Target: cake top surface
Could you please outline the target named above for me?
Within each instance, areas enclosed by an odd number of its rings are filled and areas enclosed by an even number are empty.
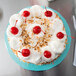
[[[56,58],[64,51],[66,44],[67,37],[65,29],[62,21],[58,15],[53,11],[49,9],[43,9],[41,6],[35,5],[30,8],[25,8],[21,10],[18,14],[15,14],[11,16],[9,21],[9,25],[7,29],[7,33],[10,46],[13,49],[11,50],[15,50],[16,54],[21,60],[32,63],[37,64],[49,62],[55,59]]]

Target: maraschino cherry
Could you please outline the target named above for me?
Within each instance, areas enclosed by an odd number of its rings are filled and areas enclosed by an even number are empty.
[[[50,51],[46,50],[45,52],[44,50],[44,56],[47,58],[51,58],[52,55]]]
[[[44,13],[46,17],[51,17],[52,16],[52,12],[48,10],[46,10],[45,13]]]
[[[16,19],[15,26],[11,27],[11,30],[10,30],[12,34],[16,35],[17,33],[18,35],[18,31],[19,31],[17,27],[16,26],[18,19],[17,21]]]
[[[64,36],[65,35],[61,32],[59,32],[55,35],[60,39],[62,39]]]
[[[51,17],[52,16],[52,12],[46,9],[46,5],[45,7],[46,11],[44,12],[46,13],[44,13],[46,17]]]
[[[33,29],[33,33],[35,34],[39,34],[41,31],[41,27],[39,26],[35,26]]]
[[[22,16],[27,17],[31,14],[30,13],[29,11],[24,11],[22,14]]]
[[[28,49],[24,49],[22,50],[22,54],[24,57],[28,57],[30,54],[30,50]]]
[[[19,31],[17,27],[15,27],[15,26],[11,28],[11,33],[15,35],[18,34],[18,30]]]

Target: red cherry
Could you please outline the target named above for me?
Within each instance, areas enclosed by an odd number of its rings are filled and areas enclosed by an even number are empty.
[[[46,17],[51,17],[52,16],[52,12],[48,10],[44,13]]]
[[[61,32],[58,32],[56,36],[60,39],[62,39],[64,36],[65,35]]]
[[[39,34],[41,31],[41,27],[39,26],[35,26],[33,29],[33,33],[35,34]]]
[[[22,16],[27,17],[31,14],[30,13],[29,11],[24,11],[22,15]]]
[[[22,51],[22,55],[25,57],[29,56],[30,54],[30,50],[28,49],[23,49]]]
[[[18,34],[18,30],[19,31],[17,27],[12,27],[11,29],[11,33],[15,35]]]
[[[50,51],[46,50],[45,52],[44,50],[44,55],[46,58],[50,58],[52,55]]]

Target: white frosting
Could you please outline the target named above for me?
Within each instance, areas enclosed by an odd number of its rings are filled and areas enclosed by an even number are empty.
[[[10,39],[9,44],[11,45],[9,46],[15,50],[18,50],[21,46],[22,48],[22,44],[24,40],[22,38],[16,37],[18,38],[15,37],[11,38]]]
[[[48,9],[47,10],[52,12],[52,16],[50,17],[46,17],[45,14],[46,10],[44,8],[43,12],[44,11],[42,15],[42,17],[50,20],[51,23],[51,20],[54,20],[56,16],[56,15],[52,10]]]
[[[17,14],[15,14],[11,16],[9,22],[11,26],[15,26],[16,20],[18,20],[17,24],[16,25],[16,26],[20,26],[23,22],[23,17],[22,19],[21,15]]]
[[[24,20],[26,19],[28,19],[26,20],[31,19],[32,15],[31,14],[31,12],[29,8],[25,8],[23,9],[18,13],[21,15],[22,15],[24,11],[29,11],[30,13],[30,15],[27,17],[26,18],[22,16]]]
[[[45,27],[44,27],[40,25],[35,23],[36,24],[28,24],[25,29],[25,31],[26,29],[31,39],[32,43],[29,45],[34,46],[35,46],[38,40],[38,38],[45,36],[44,35],[44,33],[42,31],[38,34],[33,34],[33,28],[36,26],[40,26],[43,31],[45,31]]]
[[[62,30],[63,28],[63,23],[60,19],[56,18],[55,18],[52,23],[52,27],[51,25],[52,29],[54,29],[55,31],[59,30]]]
[[[11,30],[12,26],[8,25],[7,32],[8,37],[15,37],[13,36],[17,37],[21,35],[22,31],[22,29],[20,27],[16,26],[18,29],[18,34],[14,35],[11,33]]]
[[[34,38],[31,38],[30,41],[31,41],[30,45],[34,47],[35,46],[36,46],[38,39]]]
[[[53,40],[57,40],[65,42],[65,41],[67,38],[66,32],[61,30],[56,30],[51,38]],[[65,36],[61,39],[57,38],[56,34],[59,32],[62,32],[64,35]]]
[[[18,56],[21,60],[25,60],[26,62],[35,63],[33,64],[38,64],[41,60],[41,56],[39,52],[36,51],[38,50],[31,49],[24,47],[20,50],[20,52],[19,53],[18,51]],[[26,57],[22,56],[21,52],[20,54],[21,51],[22,53],[22,49],[29,49],[31,53],[30,56]]]
[[[56,34],[59,32],[63,32],[61,33],[66,34],[66,32],[64,31],[59,30],[55,31],[55,32],[51,38],[51,40],[48,44],[52,50],[56,53],[62,53],[64,51],[65,47],[63,47],[67,45],[65,45],[65,41],[67,38],[65,34],[64,37],[61,39],[57,38]]]
[[[34,23],[39,24],[42,22],[44,21],[39,20],[41,19],[33,18],[34,22]]]
[[[28,24],[25,29],[26,29],[30,37],[34,39],[35,38],[39,37],[43,37],[44,33],[42,31],[38,34],[36,34],[32,35],[33,31],[33,28],[36,26],[40,26],[43,31],[45,31],[45,27],[44,27],[40,25],[35,23],[36,24]]]
[[[21,51],[22,53],[22,49],[29,49],[31,53],[30,56],[26,57],[22,56],[22,55],[19,51],[18,53],[18,57],[22,60],[26,60],[24,61],[29,62],[35,64],[41,63],[45,62],[43,63],[49,62],[55,59],[60,54],[64,51],[65,47],[63,46],[66,46],[65,41],[67,38],[65,30],[63,30],[63,28],[64,26],[62,21],[58,18],[56,18],[56,12],[55,14],[52,10],[48,9],[47,10],[51,11],[53,13],[51,17],[46,17],[44,13],[45,13],[46,10],[37,5],[35,5],[30,8],[25,8],[20,11],[19,14],[15,14],[11,16],[9,22],[10,24],[7,29],[7,35],[9,39],[9,41],[10,47],[14,49],[14,50]],[[31,48],[33,47],[36,46],[38,39],[44,36],[44,35],[43,31],[44,32],[46,31],[50,34],[52,35],[49,42],[47,43],[49,44],[44,47],[38,47],[40,48],[40,52],[37,51],[39,50],[34,50],[34,48]],[[27,27],[26,25],[25,29],[27,32],[30,38],[31,38],[30,41],[29,45],[31,46],[33,46],[30,48],[22,45],[23,42],[24,44],[24,40],[23,40],[21,35],[22,31],[23,31],[21,27],[20,27],[22,24],[27,24]],[[17,25],[16,23],[16,27],[17,27],[19,31],[17,35],[13,35],[10,31],[11,27],[15,26],[16,20],[18,20]],[[45,27],[43,24],[41,26],[41,23],[43,23],[43,21],[41,19],[47,19],[49,20],[50,24],[48,25],[50,25],[49,29],[51,30],[46,30],[47,24]],[[40,26],[42,30],[39,34],[34,34],[33,32],[33,28],[36,26]],[[44,57],[43,52],[44,54],[45,49],[46,50],[50,51],[52,55],[51,58],[48,58]],[[58,39],[56,35],[58,32],[62,32],[64,35],[65,33],[64,38],[60,39]],[[23,17],[22,15],[24,11],[29,11],[30,13],[31,14],[27,17]],[[30,20],[33,19],[34,22],[32,23],[28,23],[27,19],[28,20]],[[36,17],[39,17],[42,18],[40,19],[36,18]],[[26,23],[25,23],[25,19],[26,19]],[[34,18],[32,18],[33,16]]]
[[[36,17],[41,17],[42,15],[43,10],[42,12],[43,9],[39,6],[37,5],[35,5],[31,7],[30,10],[33,17],[38,16]]]
[[[53,52],[54,51],[56,53],[62,53],[63,52],[65,48],[64,47],[65,43],[63,43],[60,41],[56,39],[54,40],[50,42],[49,41],[49,45]]]
[[[53,60],[54,58],[55,60],[55,54],[49,46],[45,46],[47,47],[43,47],[41,48],[42,52],[42,62],[49,62]],[[46,50],[51,52],[52,56],[50,58],[46,58],[43,54],[45,50],[46,52]]]

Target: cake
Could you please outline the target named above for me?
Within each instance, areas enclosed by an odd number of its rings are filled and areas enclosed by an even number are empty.
[[[41,6],[37,5],[35,5],[29,8],[26,8],[22,9],[19,13],[12,15],[9,20],[9,24],[7,28],[7,32],[8,40],[10,47],[12,51],[19,59],[25,63],[25,62],[34,64],[39,65],[41,65],[51,63],[55,60],[62,54],[66,47],[67,41],[67,37],[65,29],[63,22],[58,15],[59,14],[56,14],[53,10],[49,9],[46,8],[46,6],[44,10]]]

